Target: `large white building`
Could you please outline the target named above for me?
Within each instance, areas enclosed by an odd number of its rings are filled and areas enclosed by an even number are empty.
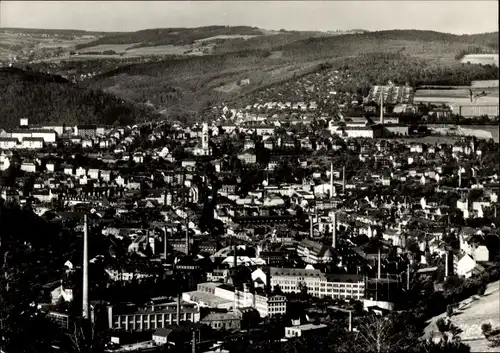
[[[348,126],[344,128],[344,131],[347,136],[347,137],[352,138],[372,138],[381,137],[382,135],[383,129],[382,131],[382,126],[376,125],[373,125],[369,126]]]
[[[233,309],[247,307],[251,307],[257,310],[261,317],[271,316],[279,314],[285,314],[287,301],[285,296],[276,294],[259,294],[251,293],[246,286],[243,291],[236,290],[230,285],[219,283],[201,283],[197,285],[197,291],[183,293],[183,299],[187,302],[195,303],[200,306],[216,308]]]
[[[10,131],[10,138],[16,138],[20,144],[24,138],[39,138],[43,139],[43,142],[47,144],[56,142],[57,134],[54,130],[36,129],[18,129]]]
[[[166,303],[152,303],[144,308],[138,308],[132,305],[116,307],[110,305],[107,309],[108,323],[110,329],[121,329],[129,331],[155,330],[159,328],[164,328],[175,324],[177,320],[177,302],[168,302]],[[180,306],[180,321],[189,321],[195,323],[200,321],[200,312],[198,306],[191,303],[182,302]]]
[[[312,269],[282,268],[270,267],[269,272],[270,280],[260,274],[260,270],[256,270],[253,277],[260,278],[264,283],[268,283],[273,288],[278,285],[283,293],[299,293],[303,288],[307,288],[307,292],[312,295],[318,297],[328,297],[342,299],[350,299],[363,300],[365,284],[362,275],[340,274],[323,274],[320,270]]]

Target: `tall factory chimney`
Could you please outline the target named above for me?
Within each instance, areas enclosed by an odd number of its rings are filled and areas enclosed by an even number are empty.
[[[332,248],[336,249],[336,231],[337,223],[336,214],[334,211],[333,216],[333,220],[332,224],[333,228],[332,233]]]
[[[380,124],[383,125],[384,123],[384,92],[383,88],[382,88],[380,96]]]
[[[176,312],[177,316],[176,318],[176,322],[179,327],[180,323],[180,315],[181,301],[181,296],[180,291],[177,295],[176,304]]]
[[[83,296],[82,305],[82,319],[90,319],[89,313],[88,288],[88,227],[87,216],[85,213],[84,218],[84,231],[83,242],[84,240],[83,249],[83,279],[82,298]]]
[[[445,279],[447,279],[449,275],[449,251],[447,247],[445,249]]]
[[[330,175],[330,197],[333,197],[334,193],[334,187],[333,170],[333,162],[331,162]]]
[[[345,171],[345,165],[342,170],[342,175],[343,179],[342,184],[342,190],[345,195],[346,180]]]
[[[164,233],[164,259],[167,259],[168,251],[168,241],[167,230],[166,225],[163,229]]]

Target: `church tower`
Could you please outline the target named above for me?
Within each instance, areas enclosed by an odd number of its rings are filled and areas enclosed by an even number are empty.
[[[202,148],[204,151],[208,151],[209,149],[209,128],[207,123],[203,123],[202,130]]]

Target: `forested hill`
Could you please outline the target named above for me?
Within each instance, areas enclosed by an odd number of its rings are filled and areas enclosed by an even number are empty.
[[[192,44],[197,40],[218,36],[245,35],[263,35],[262,31],[255,27],[241,26],[230,27],[228,26],[206,26],[208,27],[190,28],[165,28],[149,29],[132,32],[109,35],[88,43],[76,45],[76,49],[80,49],[97,45],[106,44],[133,44],[141,46],[176,45]]]
[[[33,124],[50,123],[63,123],[71,125],[79,123],[89,123],[112,124],[116,122],[123,124],[130,124],[135,122],[154,118],[154,113],[142,106],[137,105],[98,90],[81,87],[59,76],[52,75],[13,68],[2,68],[0,72],[0,128],[10,128],[18,126],[20,118],[28,117]]]
[[[491,52],[499,40],[494,40],[494,34],[464,36],[428,31],[395,30],[357,34],[322,36],[293,35],[289,32],[255,37],[248,39],[229,39],[217,44],[214,50],[216,54],[197,57],[177,57],[155,62],[128,65],[92,78],[86,85],[108,91],[132,101],[143,103],[149,101],[159,109],[168,110],[169,117],[185,113],[195,116],[203,108],[216,102],[227,102],[272,85],[277,85],[298,76],[312,72],[322,63],[328,63],[337,68],[347,66],[356,75],[354,84],[363,92],[372,85],[385,83],[389,80],[396,82],[422,84],[468,84],[475,79],[498,79],[498,69],[493,67],[470,66],[460,63],[458,58],[468,53]],[[242,79],[249,79],[250,83],[244,87],[238,84]]]
[[[350,34],[341,36],[319,37],[305,39],[286,44],[275,50],[283,50],[283,56],[316,59],[330,57],[340,57],[359,54],[384,51],[401,52],[414,56],[439,61],[455,62],[457,54],[470,52],[477,53],[487,53],[498,52],[498,32],[473,35],[456,35],[431,31],[409,30],[393,30],[389,31],[370,32],[359,34]]]
[[[485,33],[469,35],[458,35],[447,33],[433,31],[413,30],[387,30],[383,31],[378,31],[359,33],[348,34],[341,36],[316,37],[313,41],[320,42],[354,42],[367,40],[377,40],[381,41],[394,40],[404,40],[418,42],[430,42],[457,43],[490,47],[490,48],[498,50],[498,44],[499,40],[498,36],[498,32]],[[299,41],[292,44],[296,46],[300,46],[301,42]]]

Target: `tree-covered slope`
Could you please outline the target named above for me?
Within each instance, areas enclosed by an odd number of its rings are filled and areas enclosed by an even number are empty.
[[[262,31],[256,28],[245,26],[237,26],[233,27],[225,26],[206,26],[208,27],[188,28],[165,28],[149,29],[132,32],[108,35],[88,43],[77,45],[75,49],[80,49],[105,44],[133,44],[143,46],[174,45],[180,45],[191,44],[198,40],[217,36],[232,35],[263,35]]]
[[[69,125],[85,123],[112,124],[116,122],[123,124],[130,124],[140,120],[153,118],[153,114],[149,110],[100,91],[79,86],[58,76],[12,68],[0,69],[0,128],[9,128],[17,126],[20,118],[29,118],[30,123],[36,124],[49,123],[64,123]]]
[[[493,52],[498,49],[498,33],[459,36],[451,34],[430,31],[408,30],[393,30],[389,31],[370,32],[359,34],[350,34],[341,36],[321,37],[309,38],[284,45],[279,49],[283,51],[283,56],[299,59],[307,60],[324,58],[349,56],[372,52],[399,52],[418,57],[441,61],[453,62],[459,53],[472,47],[478,48],[485,52]],[[497,35],[496,41],[494,35]]]
[[[329,63],[336,68],[348,66],[355,77],[355,85],[363,92],[372,84],[381,84],[391,80],[397,82],[419,84],[469,85],[472,80],[498,78],[497,68],[461,64],[456,58],[460,53],[469,51],[471,47],[481,51],[492,52],[492,34],[463,36],[427,31],[384,31],[332,36],[310,36],[292,35],[287,32],[269,36],[260,36],[244,40],[238,39],[226,40],[216,46],[215,50],[218,54],[199,57],[180,57],[149,63],[129,65],[93,78],[89,83],[90,87],[99,88],[137,102],[150,102],[159,108],[168,110],[170,115],[196,112],[216,101],[230,101],[274,84],[278,84],[317,69],[320,63]],[[244,86],[238,85],[239,80],[250,79],[249,85]]]

